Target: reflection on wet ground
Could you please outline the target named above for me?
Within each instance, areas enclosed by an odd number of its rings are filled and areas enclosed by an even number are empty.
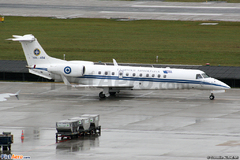
[[[75,139],[69,140],[61,140],[57,142],[56,151],[57,154],[66,154],[66,152],[77,152],[89,150],[94,147],[99,147],[99,136],[90,135],[88,136],[80,137]]]
[[[1,83],[0,85],[0,92],[15,92],[21,89],[20,100],[11,97],[6,102],[1,102],[0,109],[0,133],[4,131],[11,132],[14,136],[14,142],[12,145],[12,150],[7,152],[1,152],[1,155],[21,155],[35,159],[49,159],[53,160],[78,159],[165,159],[205,159],[209,156],[239,156],[240,145],[240,128],[236,125],[240,123],[240,89],[232,89],[222,94],[215,95],[215,100],[211,101],[208,99],[210,92],[206,91],[188,90],[184,90],[170,91],[166,90],[142,91],[124,91],[114,97],[108,98],[104,100],[99,100],[98,94],[100,90],[81,90],[69,89],[62,84],[56,84],[53,91],[50,83]],[[64,140],[56,142],[56,122],[71,117],[75,117],[87,113],[96,114],[100,115],[100,124],[102,127],[101,136],[91,136],[81,137],[71,140]],[[24,135],[24,141],[21,140],[22,131]]]

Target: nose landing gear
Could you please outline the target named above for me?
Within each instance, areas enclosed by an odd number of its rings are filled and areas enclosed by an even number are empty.
[[[212,92],[211,90],[211,95],[209,97],[210,100],[214,100],[215,96],[213,95],[216,93],[224,93],[226,91],[224,90],[213,90]]]

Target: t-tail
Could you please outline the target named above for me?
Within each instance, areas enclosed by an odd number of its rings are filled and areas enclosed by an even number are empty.
[[[23,36],[13,35],[14,38],[11,38],[7,40],[18,41],[21,43],[27,62],[29,67],[34,67],[34,65],[45,64],[58,63],[62,63],[64,60],[57,59],[52,57],[48,56],[35,37],[33,35],[29,34]]]
[[[49,56],[44,50],[35,37],[31,34],[28,34],[23,36],[13,35],[13,38],[8,39],[6,40],[18,41],[21,43],[27,62],[27,68],[29,68],[29,72],[38,76],[40,76],[49,79],[54,79],[58,81],[59,81],[63,80],[62,76],[71,77],[69,76],[74,77],[81,76],[84,74],[84,70],[85,70],[84,64],[88,63],[92,64],[92,62],[82,61],[68,61],[55,58]]]

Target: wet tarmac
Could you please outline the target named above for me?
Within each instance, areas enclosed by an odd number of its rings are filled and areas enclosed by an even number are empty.
[[[6,101],[0,103],[0,132],[11,132],[14,136],[14,141],[11,152],[1,152],[0,156],[9,154],[20,155],[32,159],[49,159],[53,160],[70,159],[150,159],[204,159],[228,156],[240,156],[240,89],[235,89],[227,90],[227,93],[215,94],[215,100],[211,101],[208,97],[210,93],[209,91],[189,90],[175,90],[123,91],[118,95],[102,100],[98,98],[99,89],[84,89],[78,90],[74,88],[68,88],[61,83],[40,83],[0,82],[0,93],[4,93],[9,92],[14,93],[21,89],[18,101],[15,97],[11,97]],[[72,140],[68,140],[56,141],[55,135],[56,131],[55,126],[56,121],[62,120],[78,116],[85,113],[96,114],[100,114],[100,124],[102,128],[101,136],[87,136]],[[21,141],[21,134],[23,130],[25,140]]]
[[[35,0],[31,1],[27,0],[0,0],[0,15],[5,16],[32,16],[63,18],[63,19],[70,18],[109,18],[126,21],[131,20],[147,19],[162,20],[169,20],[198,21],[240,21],[240,3],[221,3],[214,1],[209,1],[198,3],[181,3],[173,2],[151,1],[120,1],[88,0],[50,0],[43,0],[39,1]]]

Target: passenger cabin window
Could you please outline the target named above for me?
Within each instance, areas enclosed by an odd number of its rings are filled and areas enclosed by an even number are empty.
[[[112,75],[115,75],[115,72],[112,72]]]
[[[146,77],[149,77],[149,74],[146,74]]]
[[[108,75],[108,72],[106,70],[105,75]]]
[[[162,75],[158,74],[158,78],[162,77],[160,76]]]
[[[167,76],[168,75],[164,75],[163,78],[166,78]]]
[[[200,75],[202,74],[196,74],[196,79],[201,79],[204,78]]]
[[[129,76],[129,73],[126,73],[126,76]]]
[[[101,73],[101,71],[98,71],[99,76]]]
[[[153,75],[152,73],[152,77],[155,77],[154,73]]]
[[[133,78],[136,74],[134,73],[132,74]]]
[[[139,77],[142,77],[142,73],[141,74],[140,72]]]

